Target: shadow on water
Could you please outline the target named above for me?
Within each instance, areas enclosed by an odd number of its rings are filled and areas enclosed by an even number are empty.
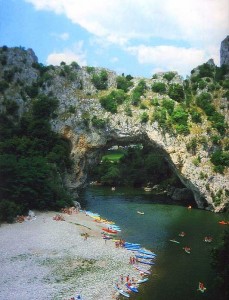
[[[217,223],[224,218],[224,214],[218,214],[196,209],[189,209],[183,206],[174,204],[170,199],[160,195],[157,196],[145,193],[141,190],[127,189],[122,188],[112,191],[108,188],[104,187],[90,187],[81,195],[80,199],[82,207],[88,210],[99,213],[102,217],[112,220],[122,228],[122,238],[130,242],[136,242],[147,248],[156,252],[157,256],[156,264],[152,267],[152,272],[149,283],[145,284],[140,287],[140,293],[135,295],[131,295],[131,299],[140,300],[150,300],[154,299],[167,300],[179,299],[192,300],[198,299],[221,300],[214,288],[214,274],[210,266],[211,258],[211,249],[216,245],[220,235],[225,228]],[[207,289],[205,293],[197,292],[198,284],[199,281],[203,281]],[[203,237],[210,235],[214,238],[211,244],[203,242]],[[182,248],[186,246],[191,247],[191,254],[186,254]],[[186,234],[184,238],[180,237],[179,234],[183,230]],[[169,239],[175,239],[181,243],[172,243]],[[138,214],[137,211],[145,212],[143,215]]]

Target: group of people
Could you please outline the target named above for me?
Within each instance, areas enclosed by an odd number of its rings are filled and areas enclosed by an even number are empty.
[[[121,239],[117,241],[115,241],[115,246],[116,248],[123,247],[124,247],[125,243],[125,241]]]

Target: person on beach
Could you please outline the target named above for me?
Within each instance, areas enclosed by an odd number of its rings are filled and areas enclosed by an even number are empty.
[[[89,236],[88,233],[85,233],[84,236],[84,240],[87,240],[88,236]]]
[[[129,275],[127,275],[126,277],[126,281],[128,284],[130,277],[129,279]]]
[[[123,274],[121,274],[120,277],[121,282],[123,285]]]
[[[132,256],[130,256],[129,263],[132,264],[133,264]]]

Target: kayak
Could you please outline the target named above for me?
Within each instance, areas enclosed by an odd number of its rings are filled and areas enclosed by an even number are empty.
[[[133,246],[139,246],[141,245],[137,243],[133,243],[126,242],[125,241],[124,246],[130,245],[131,246],[135,245]]]
[[[136,284],[137,283],[138,284],[143,283],[149,280],[147,279],[149,278],[146,278],[142,279],[137,280]]]
[[[128,285],[128,283],[126,283],[127,288],[131,290],[132,291],[137,293],[138,291],[138,289],[134,286],[132,285]]]
[[[110,233],[116,234],[119,232],[117,230],[113,230],[108,228],[102,228],[102,230],[107,232]]]
[[[179,244],[181,242],[174,240],[168,240],[174,243],[178,243]]]
[[[143,268],[135,264],[134,265],[133,264],[134,268],[141,272],[142,272],[146,274],[151,274],[151,272],[150,271]]]
[[[217,223],[224,225],[228,225],[229,223],[229,222],[225,221],[220,221]]]
[[[140,263],[151,265],[152,265],[156,264],[153,262],[141,260],[138,260],[139,264]]]
[[[154,259],[157,257],[153,256],[141,255],[134,255],[138,258],[147,259]]]
[[[131,248],[140,249],[140,246],[136,245],[124,245],[125,248]]]
[[[126,292],[121,289],[120,289],[116,286],[113,287],[122,295],[128,298],[131,296]]]
[[[141,248],[138,252],[143,254],[150,255],[157,255],[155,253],[150,251],[151,250],[147,250],[143,248]]]

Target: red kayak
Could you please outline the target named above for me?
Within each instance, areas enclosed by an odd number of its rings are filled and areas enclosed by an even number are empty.
[[[119,232],[117,231],[112,229],[106,228],[102,228],[103,231],[110,233],[116,234]]]

